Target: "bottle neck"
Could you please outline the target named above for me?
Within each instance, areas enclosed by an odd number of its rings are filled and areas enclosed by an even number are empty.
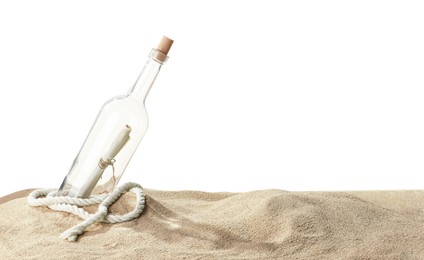
[[[147,96],[162,66],[166,61],[168,57],[166,55],[155,49],[150,52],[149,58],[132,89],[129,91],[128,96],[132,97],[138,100],[143,103],[144,103]]]

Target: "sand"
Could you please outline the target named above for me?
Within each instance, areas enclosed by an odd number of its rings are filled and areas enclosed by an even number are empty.
[[[193,191],[169,192],[146,189],[147,208],[140,218],[130,222],[118,224],[97,224],[92,227],[74,243],[61,240],[59,234],[81,220],[67,213],[55,212],[44,207],[34,208],[27,205],[25,197],[29,191],[23,191],[0,198],[0,259],[424,259],[424,191],[380,191],[358,192],[288,192],[280,190],[266,190],[243,193],[209,193]],[[134,198],[131,194],[126,194],[113,206],[112,213],[122,213],[131,210]]]

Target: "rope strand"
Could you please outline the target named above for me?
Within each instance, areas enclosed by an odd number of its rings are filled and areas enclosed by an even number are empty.
[[[129,221],[139,217],[143,210],[145,205],[145,198],[143,188],[137,183],[128,182],[117,188],[111,193],[107,195],[93,195],[87,198],[82,198],[63,196],[56,196],[56,189],[39,189],[30,193],[27,199],[29,206],[46,206],[53,210],[66,212],[74,214],[85,220],[70,228],[59,236],[65,240],[75,242],[79,235],[83,234],[88,227],[97,222],[116,223]],[[108,214],[108,208],[126,192],[130,192],[135,193],[136,199],[135,208],[131,211],[123,215],[114,215]],[[91,214],[80,207],[83,207],[100,203],[98,210],[95,214]]]

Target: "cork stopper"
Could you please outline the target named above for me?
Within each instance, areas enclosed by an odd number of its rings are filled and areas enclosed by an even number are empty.
[[[156,50],[157,50],[167,55],[174,41],[165,36],[164,35],[156,48]]]

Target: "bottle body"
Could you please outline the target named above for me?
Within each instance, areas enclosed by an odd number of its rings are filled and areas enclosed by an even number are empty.
[[[86,197],[93,193],[96,194],[108,192],[114,189],[143,137],[148,127],[148,116],[144,104],[135,99],[131,96],[119,96],[107,102],[100,111],[80,151],[76,157],[67,176],[60,187],[58,194],[62,196],[82,197]],[[126,140],[121,136],[127,136]]]
[[[107,193],[113,190],[116,186],[145,133],[148,125],[148,116],[144,105],[145,99],[161,68],[168,58],[167,54],[173,41],[166,37],[164,37],[157,48],[150,52],[149,58],[135,84],[128,94],[123,96],[119,96],[105,103],[97,117],[83,145],[73,163],[70,170],[63,181],[59,189],[57,194],[61,196],[80,197],[84,198],[92,194]]]

